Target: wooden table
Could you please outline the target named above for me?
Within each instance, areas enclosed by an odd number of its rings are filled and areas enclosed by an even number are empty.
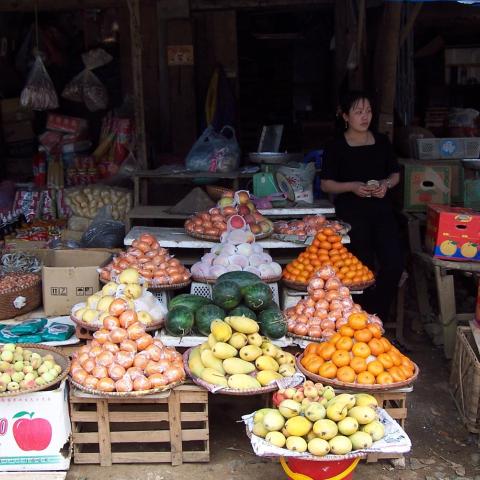
[[[454,272],[463,272],[467,274],[480,275],[480,262],[462,262],[442,260],[433,257],[429,254],[417,251],[414,255],[414,261],[417,267],[421,266],[433,272],[437,294],[439,310],[439,314],[437,319],[437,323],[441,330],[434,337],[434,343],[443,343],[444,353],[448,359],[452,358],[455,346],[456,333],[458,322],[466,322],[470,320],[474,317],[474,313],[457,313],[456,308],[455,299]],[[428,319],[431,309],[428,299],[428,287],[425,275],[419,275],[416,279],[416,284],[417,294],[419,298],[419,307],[422,320]]]

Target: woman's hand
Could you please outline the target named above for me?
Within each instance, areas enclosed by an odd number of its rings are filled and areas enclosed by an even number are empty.
[[[363,198],[366,197],[371,197],[372,189],[364,183],[362,182],[352,182],[351,192],[358,196]]]
[[[381,180],[379,186],[374,189],[370,192],[372,197],[380,198],[384,198],[388,189],[388,185],[386,180]]]

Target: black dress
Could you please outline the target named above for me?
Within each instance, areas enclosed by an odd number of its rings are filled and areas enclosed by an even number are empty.
[[[403,268],[403,255],[400,242],[398,228],[390,198],[389,193],[383,198],[368,197],[364,198],[349,192],[337,195],[334,201],[337,216],[351,225],[349,250],[371,269],[376,272],[376,285],[361,295],[358,301],[368,313],[377,313],[383,321],[387,321],[390,308],[394,298]],[[334,140],[326,149],[321,175],[323,180],[333,180],[339,182],[350,182],[359,181],[365,183],[370,180],[381,180],[400,170],[388,138],[380,134],[374,134],[375,144],[360,146],[349,146],[343,134]]]

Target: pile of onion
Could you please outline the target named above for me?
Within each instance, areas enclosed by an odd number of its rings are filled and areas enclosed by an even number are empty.
[[[299,301],[296,305],[285,310],[288,330],[292,334],[316,338],[329,339],[344,325],[348,324],[348,318],[351,313],[362,312],[361,306],[354,303],[348,287],[344,286],[340,280],[336,277],[334,268],[327,265],[319,269],[308,284],[308,297]],[[376,315],[368,315],[369,323],[376,324],[382,328],[382,321]]]
[[[154,236],[149,234],[142,234],[137,240],[133,241],[132,246],[125,252],[114,258],[111,263],[100,270],[100,279],[107,281],[116,280],[117,276],[124,270],[128,268],[133,268],[138,271],[143,279],[153,286],[172,285],[183,283],[190,279],[191,274],[179,260],[170,256],[168,250],[160,246]]]
[[[173,348],[164,346],[162,342],[145,332],[145,328],[138,320],[136,313],[132,310],[125,310],[118,316],[111,315],[106,317],[103,322],[103,328],[93,333],[94,339],[74,353],[70,373],[74,381],[86,387],[103,392],[122,392],[145,391],[166,386],[186,379],[183,367],[182,355]]]

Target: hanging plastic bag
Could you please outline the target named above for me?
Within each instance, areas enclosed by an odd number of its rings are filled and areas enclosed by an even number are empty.
[[[24,107],[39,111],[55,109],[59,107],[58,98],[53,83],[48,73],[40,56],[36,55],[35,62],[30,72],[25,86],[21,93],[20,100],[21,105]]]
[[[91,112],[99,110],[106,109],[108,105],[108,93],[106,88],[98,78],[91,70],[106,65],[114,58],[101,48],[88,51],[82,57],[85,68],[82,72],[74,77],[65,87],[62,93],[62,97],[68,100],[76,102],[84,103]]]
[[[239,167],[240,159],[240,149],[235,134],[235,130],[230,126],[224,126],[220,132],[216,132],[212,126],[208,126],[193,146],[186,158],[186,169],[194,171],[203,171],[227,173],[235,170]],[[230,136],[225,135],[228,131]]]

